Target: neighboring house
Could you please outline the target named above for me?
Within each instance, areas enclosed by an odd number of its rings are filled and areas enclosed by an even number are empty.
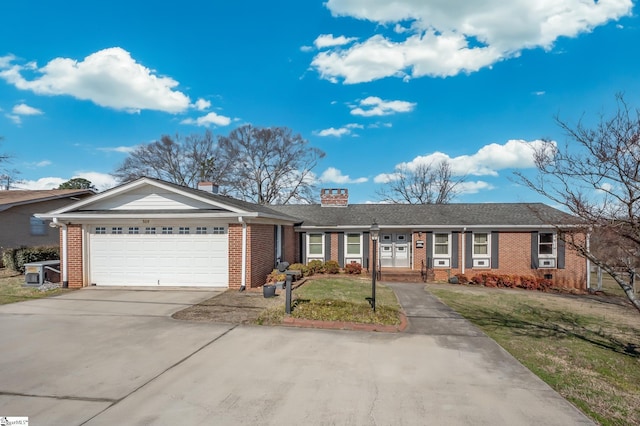
[[[58,229],[53,229],[48,226],[48,221],[42,219],[35,216],[36,213],[41,213],[57,209],[75,202],[81,199],[94,194],[92,190],[0,190],[0,250],[7,248],[13,248],[23,246],[58,245],[60,241]]]
[[[322,191],[320,205],[261,206],[216,194],[210,183],[204,190],[188,188],[151,178],[141,178],[38,217],[51,219],[62,228],[63,279],[71,288],[90,285],[175,286],[205,286],[237,288],[255,288],[264,284],[266,276],[279,260],[308,263],[312,259],[335,260],[341,265],[354,261],[370,268],[373,248],[369,230],[374,221],[380,226],[379,262],[384,271],[427,269],[439,281],[458,272],[470,276],[484,272],[542,276],[551,274],[556,284],[585,289],[587,261],[567,248],[557,234],[557,225],[570,223],[574,218],[543,204],[464,204],[430,205],[348,204],[348,192],[343,189]]]

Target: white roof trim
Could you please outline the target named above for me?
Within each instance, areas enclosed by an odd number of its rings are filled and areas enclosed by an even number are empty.
[[[215,201],[205,197],[200,197],[189,192],[183,191],[172,186],[166,185],[158,181],[144,177],[137,180],[127,183],[91,197],[86,198],[81,201],[53,211],[48,214],[52,217],[57,217],[62,214],[76,210],[82,207],[95,202],[115,197],[119,195],[146,185],[151,185],[171,192],[176,193],[188,198],[200,201],[218,208],[222,208],[238,214],[247,214],[248,212],[239,208]]]

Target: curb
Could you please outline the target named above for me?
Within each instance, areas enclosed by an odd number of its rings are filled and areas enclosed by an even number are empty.
[[[359,331],[378,332],[387,332],[391,333],[404,331],[408,325],[407,316],[401,311],[400,316],[401,323],[398,325],[390,325],[370,324],[349,322],[337,321],[330,321],[312,320],[289,317],[285,317],[282,324],[285,326],[304,328]]]

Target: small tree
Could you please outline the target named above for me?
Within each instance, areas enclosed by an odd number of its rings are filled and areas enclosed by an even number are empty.
[[[58,189],[88,189],[96,191],[97,189],[92,183],[92,182],[84,178],[73,178],[59,185]]]
[[[12,156],[6,153],[0,153],[0,189],[4,189],[9,190],[12,186],[12,182],[17,182],[16,177],[20,172],[15,169],[9,169],[8,166],[12,157]],[[0,144],[4,138],[0,135]]]
[[[324,152],[309,145],[308,141],[285,127],[256,128],[250,125],[245,125],[234,130],[226,137],[220,137],[220,147],[224,153],[224,160],[230,167],[226,179],[227,188],[230,194],[244,200],[262,204],[285,204],[293,202],[308,202],[315,199],[312,170],[317,164],[318,160],[324,157]]]
[[[619,93],[616,97],[618,110],[610,117],[601,116],[599,122],[592,128],[584,126],[580,120],[575,127],[556,117],[556,121],[575,143],[560,150],[554,142],[549,141],[535,150],[535,159],[539,175],[531,180],[518,172],[519,179],[530,188],[562,206],[582,220],[583,226],[561,234],[568,245],[610,274],[623,290],[633,305],[640,311],[640,301],[634,292],[633,281],[636,269],[640,266],[640,111],[630,109]],[[582,236],[586,233],[594,234],[592,248]]]
[[[453,177],[450,164],[446,160],[439,163],[420,164],[413,168],[403,165],[397,168],[395,175],[377,193],[381,201],[400,204],[447,204],[457,195],[460,183],[464,182],[465,177]]]

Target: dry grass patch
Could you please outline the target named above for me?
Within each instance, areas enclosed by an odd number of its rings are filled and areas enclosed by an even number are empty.
[[[57,289],[45,291],[40,291],[37,287],[29,286],[30,287],[24,286],[24,275],[6,268],[0,268],[0,304],[6,304],[58,295],[71,290],[67,289]]]
[[[593,419],[604,425],[640,425],[640,316],[637,311],[621,298],[606,296],[588,296],[536,293],[526,291],[480,288],[472,288],[465,286],[431,285],[427,288],[444,302],[478,326],[532,371]]]

